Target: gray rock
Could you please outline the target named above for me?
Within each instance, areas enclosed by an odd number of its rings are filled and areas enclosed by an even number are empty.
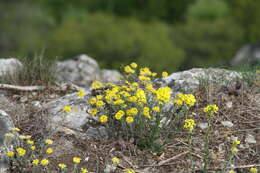
[[[14,129],[14,126],[11,118],[5,111],[1,110],[0,111],[0,172],[3,173],[7,172],[8,165],[7,164],[5,160],[1,154],[2,153],[5,151],[5,145],[4,147],[5,139],[5,133],[9,132],[13,127]]]
[[[234,124],[230,121],[222,121],[221,124],[226,127],[230,128],[234,126]]]
[[[208,123],[200,123],[198,124],[199,128],[201,128],[203,130],[207,128],[208,128]]]
[[[249,144],[255,144],[256,142],[256,140],[254,136],[250,134],[247,134],[246,139],[245,137],[245,142]]]
[[[101,126],[102,127],[92,127],[88,128],[88,131],[87,129],[86,134],[88,138],[97,139],[107,139],[108,137],[107,129],[105,127]]]
[[[206,69],[202,68],[195,68],[190,70],[174,73],[172,74],[166,78],[158,79],[155,83],[155,85],[160,86],[167,86],[171,87],[174,92],[178,92],[191,93],[195,92],[200,86],[204,85],[211,85],[215,84],[222,85],[220,84],[226,85],[235,84],[235,80],[236,81],[242,77],[240,73],[228,70],[215,68],[210,68]]]
[[[10,75],[14,73],[17,68],[18,67],[22,66],[21,62],[18,60],[14,58],[9,58],[7,59],[0,59],[0,77],[6,74],[10,74]]]
[[[113,70],[103,69],[105,70],[101,70],[100,74],[101,76],[101,80],[106,83],[106,82],[110,82],[115,83],[119,82],[121,75],[118,71],[114,70]]]
[[[99,70],[99,66],[97,62],[92,58],[86,55],[79,55],[79,56],[72,60],[68,60],[60,62],[57,63],[57,75],[58,80],[68,82],[68,81],[80,86],[89,87],[92,81],[96,80],[100,80]]]
[[[245,65],[245,64],[249,65],[253,65],[260,62],[260,42],[259,42],[255,44],[248,44],[244,45],[241,49],[240,48],[234,57],[231,61],[231,65],[235,66],[240,65]]]

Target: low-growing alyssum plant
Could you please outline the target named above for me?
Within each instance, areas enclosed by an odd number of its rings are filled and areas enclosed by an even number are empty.
[[[120,136],[129,139],[133,138],[139,146],[151,148],[158,147],[156,141],[162,136],[161,131],[167,127],[173,127],[173,123],[177,124],[180,120],[180,114],[184,115],[188,108],[194,105],[195,101],[195,97],[190,94],[179,94],[175,100],[171,100],[171,88],[167,87],[163,87],[155,88],[154,83],[154,79],[158,75],[146,67],[139,69],[137,63],[132,63],[124,67],[124,73],[122,79],[118,84],[108,83],[105,85],[98,81],[92,82],[92,88],[95,90],[99,90],[100,92],[89,99],[89,103],[91,106],[90,112],[93,116],[97,116],[100,123],[104,124],[114,137],[118,137]],[[176,109],[172,108],[170,112],[164,110],[165,105],[171,102],[173,102]],[[169,73],[163,72],[161,77],[167,77]],[[186,111],[180,111],[185,107]],[[177,110],[178,108],[178,113],[174,114]]]

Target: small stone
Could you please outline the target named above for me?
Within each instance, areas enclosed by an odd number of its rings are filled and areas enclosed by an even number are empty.
[[[198,126],[203,130],[207,128],[208,127],[208,123],[199,123]]]
[[[226,127],[230,128],[234,126],[234,124],[230,121],[222,121],[221,124]]]
[[[250,134],[249,133],[246,137],[245,142],[251,144],[255,144],[256,142],[256,140],[254,136]]]
[[[233,103],[230,101],[226,103],[226,107],[228,108],[232,108],[233,107]]]

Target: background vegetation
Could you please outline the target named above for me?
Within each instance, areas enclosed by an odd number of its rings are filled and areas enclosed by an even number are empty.
[[[246,43],[254,43],[258,41],[260,36],[260,1],[256,0],[148,0],[75,0],[71,1],[57,0],[13,0],[5,1],[1,0],[0,5],[0,57],[8,57],[12,56],[19,57],[30,56],[38,52],[45,51],[46,58],[54,58],[67,59],[81,53],[85,53],[95,58],[103,67],[110,68],[117,68],[119,64],[126,63],[133,61],[152,67],[153,70],[159,71],[166,70],[170,72],[193,67],[200,67],[222,65],[227,65],[230,59],[241,46]]]

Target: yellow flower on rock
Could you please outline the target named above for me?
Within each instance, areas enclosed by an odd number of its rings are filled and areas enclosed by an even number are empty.
[[[49,160],[45,159],[42,159],[41,161],[41,165],[45,166],[49,164]]]
[[[49,139],[46,139],[45,142],[47,144],[53,144],[53,140]]]
[[[257,173],[258,171],[258,169],[253,167],[251,168],[250,169],[250,173]]]
[[[98,89],[103,87],[103,84],[102,83],[98,81],[94,81],[91,86],[93,89]]]
[[[81,168],[81,173],[88,173],[89,171],[85,168]]]
[[[18,147],[20,148],[17,148],[16,150],[19,156],[24,156],[26,154],[26,150],[22,148]]]
[[[137,101],[137,97],[135,96],[130,96],[132,97],[128,97],[127,101],[132,102],[136,102]]]
[[[177,104],[178,105],[182,105],[183,103],[184,102],[180,99],[176,99],[172,101],[174,102],[173,103]]]
[[[99,121],[102,123],[106,123],[108,120],[108,116],[106,115],[102,115],[99,117]]]
[[[34,165],[38,165],[39,163],[39,159],[35,159],[33,160],[32,161],[33,166]]]
[[[170,101],[171,93],[171,88],[167,87],[161,87],[163,88],[159,88],[156,92],[157,101],[161,104],[164,103],[166,103]]]
[[[141,81],[150,81],[151,79],[152,78],[145,76],[142,75],[138,76],[138,79]]]
[[[58,168],[59,166],[62,170],[63,169],[67,167],[67,165],[63,163],[59,163],[61,164],[58,164]]]
[[[10,151],[5,154],[9,157],[13,157],[14,156],[14,152]]]
[[[50,154],[53,153],[53,149],[51,148],[47,148],[46,151],[46,153]]]
[[[80,163],[81,159],[80,157],[73,157],[73,162],[76,163]]]
[[[64,106],[63,108],[63,112],[64,110],[67,114],[68,113],[72,112],[72,110],[70,106]]]
[[[120,120],[125,114],[126,113],[122,110],[120,110],[115,114],[115,118],[118,120]]]
[[[28,135],[20,135],[19,138],[22,139],[30,139],[32,137]]]
[[[233,153],[237,153],[238,151],[237,147],[240,143],[240,141],[238,140],[233,140],[231,146],[231,152]]]
[[[162,77],[164,78],[168,77],[168,73],[166,72],[162,72]]]
[[[93,97],[94,98],[89,99],[89,103],[92,105],[96,104],[97,100],[97,99]]]
[[[183,127],[189,131],[191,132],[194,128],[195,124],[195,121],[192,119],[186,119],[184,122],[184,126]]]
[[[112,160],[113,164],[119,164],[120,163],[120,159],[116,157],[114,157],[110,160]]]
[[[128,116],[127,118],[126,116],[126,122],[130,124],[131,123],[135,120],[134,119],[132,116]]]
[[[82,98],[86,95],[86,94],[85,90],[81,90],[77,92],[77,95]]]
[[[196,100],[194,95],[192,94],[183,94],[181,93],[177,95],[177,98],[179,99],[175,99],[173,102],[178,105],[182,105],[184,103],[189,107],[193,106],[195,104]]]

